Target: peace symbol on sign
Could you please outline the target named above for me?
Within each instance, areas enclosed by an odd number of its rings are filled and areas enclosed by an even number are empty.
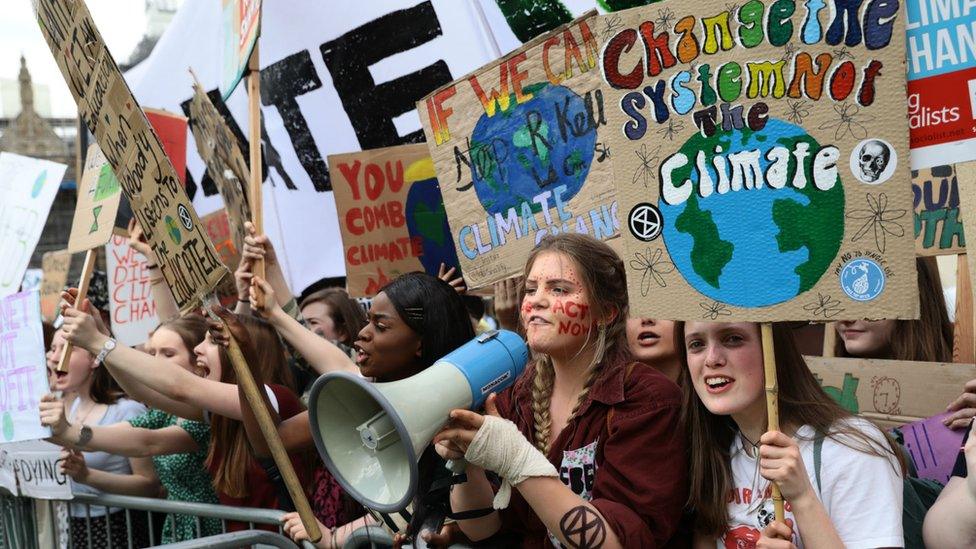
[[[658,237],[662,231],[663,219],[659,209],[654,205],[650,203],[638,203],[631,210],[628,217],[628,223],[631,234],[639,240],[646,242],[652,241]]]
[[[178,207],[178,214],[182,224],[186,229],[186,230],[191,231],[193,227],[192,219],[189,211],[185,205],[181,204]]]

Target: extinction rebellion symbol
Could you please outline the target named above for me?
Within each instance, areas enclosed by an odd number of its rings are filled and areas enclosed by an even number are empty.
[[[187,231],[191,231],[193,227],[191,216],[186,206],[181,203],[178,207],[178,214],[182,224]]]
[[[646,242],[656,239],[661,234],[663,221],[660,211],[656,206],[650,203],[638,203],[632,209],[629,214],[628,219],[629,228],[632,235],[639,240]]]

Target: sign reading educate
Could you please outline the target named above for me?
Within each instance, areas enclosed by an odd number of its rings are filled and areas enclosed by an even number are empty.
[[[423,143],[329,156],[329,164],[338,175],[334,191],[343,239],[348,292],[355,297],[373,296],[388,282],[403,273],[422,271],[437,277],[441,265],[457,267],[458,261],[443,201],[427,146]]]
[[[161,270],[181,311],[192,310],[228,273],[216,253],[180,183],[180,179],[107,49],[83,0],[39,0],[35,6],[41,30],[78,106],[79,114],[101,147],[154,251]]]
[[[606,100],[616,193],[618,197],[632,309],[637,316],[690,320],[826,320],[848,318],[916,318],[917,294],[913,243],[904,67],[905,19],[898,0],[834,1],[752,0],[739,4],[707,0],[671,2],[624,11],[604,18],[606,33],[601,56],[601,72],[610,91]]]
[[[606,112],[613,104],[600,88],[598,63],[599,51],[595,11],[535,39],[510,54],[430,94],[417,105],[437,175],[465,280],[474,289],[519,273],[533,247],[543,236],[567,231],[585,233],[605,241],[618,235],[619,224],[610,168],[609,134],[615,131],[607,125]]]

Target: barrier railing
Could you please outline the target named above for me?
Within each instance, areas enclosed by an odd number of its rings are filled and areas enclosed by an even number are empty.
[[[285,512],[278,510],[227,506],[108,494],[96,495],[76,494],[71,503],[85,505],[87,541],[84,545],[73,544],[69,546],[75,549],[82,547],[93,548],[91,508],[120,508],[125,514],[127,539],[126,545],[131,549],[133,545],[132,511],[144,511],[148,513],[149,525],[153,524],[152,514],[166,514],[168,520],[172,520],[172,515],[182,515],[196,517],[196,534],[200,539],[188,541],[186,547],[211,547],[225,539],[237,546],[255,543],[269,544],[278,547],[297,547],[283,533],[281,519]],[[0,496],[0,543],[3,549],[33,549],[39,546],[34,501],[47,505],[51,517],[55,516],[54,500],[37,500],[31,498],[8,495],[4,491]],[[236,535],[244,532],[226,533],[227,521],[235,521],[248,524],[248,532],[258,532],[271,536],[249,541]],[[224,535],[201,538],[201,518],[220,519]],[[151,525],[148,529],[149,544],[154,546],[161,542],[156,537],[154,529]],[[255,525],[270,525],[276,527],[277,533],[255,530]],[[51,540],[57,539],[56,520],[49,521]],[[305,541],[301,547],[308,549],[314,547]],[[112,548],[112,536],[108,535],[108,548]],[[202,539],[208,540],[203,545],[195,544]],[[104,522],[108,534],[109,520]],[[178,547],[182,545],[166,545]]]

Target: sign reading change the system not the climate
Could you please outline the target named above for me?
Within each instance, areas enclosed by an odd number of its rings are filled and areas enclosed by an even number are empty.
[[[909,166],[903,9],[898,0],[835,1],[752,0],[739,4],[711,0],[673,2],[606,15],[599,28],[608,30],[601,53],[602,76],[612,90],[607,98],[613,165],[632,306],[637,316],[687,320],[824,320],[848,318],[913,318],[917,313]]]
[[[100,146],[152,247],[161,270],[181,311],[189,311],[229,273],[218,257],[181,185],[180,180],[157,137],[128,87],[82,0],[38,0],[35,4],[40,28],[78,106],[79,113]]]
[[[432,93],[417,105],[439,181],[464,276],[471,288],[486,285],[520,272],[531,249],[545,235],[572,231],[608,240],[618,234],[617,205],[612,186],[606,112],[614,102],[606,101],[600,87],[598,64],[599,50],[595,11],[530,42],[510,54]]]

